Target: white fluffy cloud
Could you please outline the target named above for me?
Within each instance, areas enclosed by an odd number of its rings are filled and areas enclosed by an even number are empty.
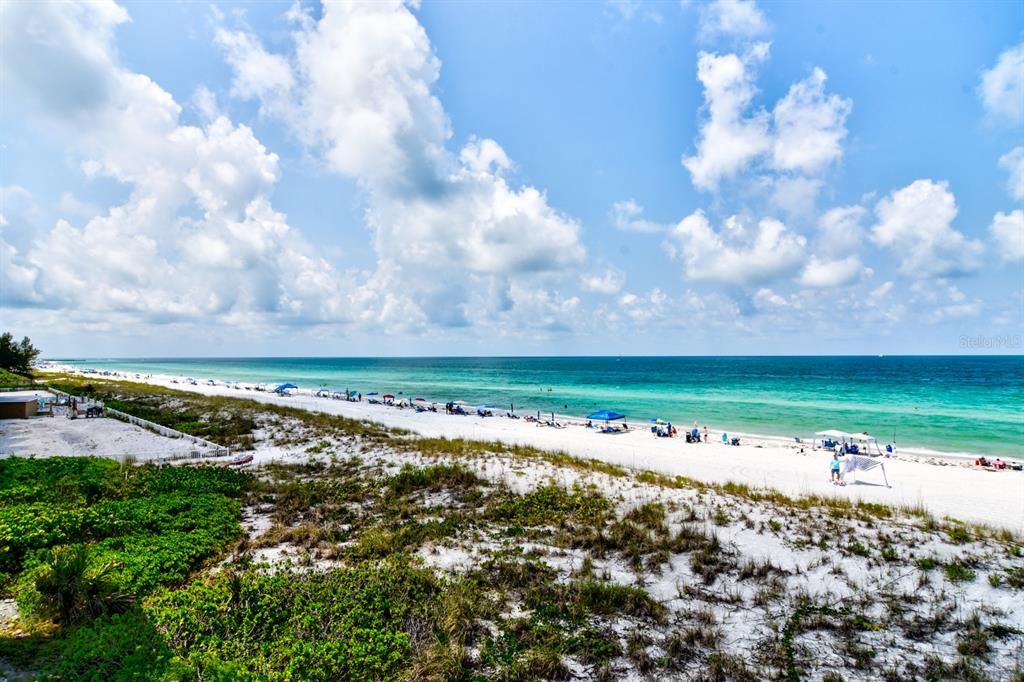
[[[995,65],[982,73],[979,94],[987,113],[996,120],[1012,124],[1024,122],[1024,42],[1001,53]]]
[[[124,10],[110,2],[80,3],[3,4],[3,86],[21,95],[34,114],[67,137],[72,152],[86,157],[81,167],[91,177],[108,175],[131,188],[126,201],[85,219],[79,226],[62,219],[23,249],[0,244],[6,268],[15,280],[14,297],[46,305],[100,313],[127,313],[149,321],[215,316],[223,320],[272,316],[281,321],[339,321],[345,317],[339,277],[287,223],[286,217],[272,208],[268,197],[279,176],[277,156],[267,151],[250,130],[219,115],[201,128],[180,123],[181,108],[172,96],[147,77],[118,66],[111,38],[116,25],[127,20]],[[36,76],[34,69],[8,68],[17,63],[43,64],[49,73],[77,72],[90,81],[82,86],[86,95],[58,91],[64,84]]]
[[[778,169],[788,171],[816,172],[841,158],[843,152],[841,143],[846,135],[845,121],[852,108],[852,102],[837,95],[826,95],[824,88],[827,77],[822,69],[815,67],[808,78],[791,86],[785,97],[776,104],[773,113],[775,128],[775,137],[772,149],[772,163]]]
[[[999,166],[1005,170],[1008,174],[1007,188],[1011,197],[1017,200],[1024,201],[1024,146],[1016,146],[999,159]]]
[[[770,117],[762,110],[748,116],[746,112],[756,93],[752,68],[767,57],[768,45],[763,43],[757,45],[742,58],[735,54],[718,55],[701,51],[698,58],[698,79],[703,85],[707,117],[701,126],[696,155],[684,157],[682,163],[690,173],[694,185],[705,190],[715,189],[721,179],[734,175],[751,161],[771,148]]]
[[[872,274],[871,269],[864,267],[859,258],[855,254],[845,258],[830,260],[820,258],[816,256],[811,256],[800,276],[799,281],[802,286],[816,289],[833,288],[851,285]]]
[[[268,98],[289,92],[295,83],[290,65],[284,58],[269,53],[263,49],[261,44],[251,36],[242,32],[232,32],[220,29],[215,33],[215,42],[224,49],[228,61],[234,70],[234,77],[232,85],[232,95],[245,98]]]
[[[852,101],[825,92],[826,73],[815,67],[807,78],[792,85],[785,96],[777,102],[771,114],[760,108],[750,111],[757,90],[754,81],[754,70],[769,55],[768,43],[758,43],[743,55],[700,53],[698,60],[698,78],[704,89],[706,117],[701,126],[695,154],[682,160],[695,186],[704,190],[715,190],[721,181],[735,176],[762,159],[765,170],[810,175],[817,174],[842,157],[842,141],[847,134],[845,122],[852,108]]]
[[[634,200],[630,200],[618,201],[613,203],[609,212],[609,219],[613,226],[620,230],[644,233],[656,233],[666,231],[666,226],[642,218],[645,209]]]
[[[769,28],[767,19],[753,0],[712,0],[700,8],[700,36],[702,40],[710,41],[719,37],[752,38],[765,34]]]
[[[804,256],[806,241],[804,237],[791,231],[780,221],[766,217],[753,226],[748,225],[738,216],[729,217],[720,231],[714,230],[703,211],[698,210],[682,220],[669,234],[669,244],[675,256],[683,265],[685,276],[692,281],[707,281],[738,285],[760,284],[792,272],[799,266]]]
[[[858,249],[863,242],[864,234],[863,222],[867,215],[867,211],[864,207],[856,205],[831,208],[825,212],[818,221],[818,237],[817,242],[819,250],[832,256],[845,256]]]
[[[1024,210],[1017,209],[1009,213],[998,212],[994,217],[989,229],[999,255],[1004,262],[1014,262],[1024,260]]]
[[[269,55],[254,37],[221,29],[218,36],[236,75],[235,93],[260,99],[264,111],[281,118],[334,172],[357,179],[368,191],[367,222],[373,231],[380,275],[374,278],[375,286],[394,286],[393,296],[424,319],[451,326],[466,325],[482,313],[478,305],[493,306],[490,312],[511,314],[526,297],[509,293],[523,290],[525,279],[537,286],[548,286],[577,270],[585,258],[578,222],[550,206],[543,192],[533,187],[513,185],[506,177],[513,164],[496,140],[474,138],[455,155],[445,147],[452,133],[444,109],[432,91],[442,68],[424,29],[405,3],[394,1],[327,4],[318,22],[301,15],[293,55]],[[287,64],[291,75],[251,85],[262,63]],[[478,291],[495,292],[481,300]]]
[[[969,239],[951,226],[958,212],[954,196],[945,181],[938,182],[927,179],[920,179],[880,200],[875,207],[877,222],[872,229],[872,239],[879,246],[893,250],[900,259],[900,271],[913,278],[963,274],[975,271],[979,266],[979,259],[983,249],[981,242]]]

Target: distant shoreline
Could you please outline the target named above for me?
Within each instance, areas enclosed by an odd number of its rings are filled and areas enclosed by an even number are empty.
[[[171,376],[193,372],[199,379],[237,379],[242,386],[292,380],[303,388],[324,387],[339,390],[410,392],[441,402],[461,398],[472,404],[494,403],[503,411],[514,405],[517,411],[559,415],[565,419],[578,419],[605,406],[625,413],[631,421],[639,423],[657,415],[678,425],[691,424],[693,419],[740,435],[786,442],[798,437],[808,442],[816,431],[834,429],[859,434],[866,427],[883,448],[888,442],[907,455],[953,459],[1015,456],[1013,443],[1022,441],[1024,434],[1003,406],[986,415],[985,394],[972,403],[946,391],[945,384],[928,384],[927,375],[919,384],[928,390],[917,398],[930,401],[920,419],[911,399],[888,399],[871,392],[828,391],[805,383],[800,377],[760,392],[756,375],[749,386],[736,381],[721,388],[668,383],[666,395],[659,396],[658,369],[707,364],[700,357],[629,356],[626,363],[618,363],[619,356],[522,357],[526,368],[515,367],[517,358],[423,358],[414,360],[334,358],[231,358],[209,359],[163,358],[71,361],[60,365],[84,369],[92,365],[129,376],[150,374]],[[621,367],[625,379],[654,377],[647,386],[592,384],[600,367]],[[554,391],[519,380],[526,375],[538,382],[552,380],[544,366],[568,364],[586,368],[576,375],[556,373]],[[837,358],[844,368],[850,361],[861,367],[858,356],[821,356]],[[709,362],[742,363],[748,356],[726,356]],[[785,364],[803,366],[799,359],[820,359],[793,355]],[[483,365],[480,383],[467,367]],[[654,371],[629,369],[638,362]],[[945,356],[912,356],[930,360]],[[485,372],[489,364],[503,369]]]

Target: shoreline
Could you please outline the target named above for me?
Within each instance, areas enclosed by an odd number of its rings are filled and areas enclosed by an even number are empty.
[[[196,376],[197,385],[188,384],[186,375],[159,373],[145,374],[122,369],[108,369],[109,374],[105,375],[100,371],[87,372],[85,367],[54,360],[47,360],[45,368],[55,371],[67,372],[86,377],[92,376],[155,384],[181,390],[209,387],[207,380],[216,381],[215,386],[235,390],[232,386],[239,386],[237,392],[224,394],[251,397],[262,394],[272,394],[272,391],[256,391],[257,386],[271,387],[276,382],[268,381],[261,382],[249,381],[229,382],[225,380]],[[1024,455],[1017,457],[1011,455],[969,450],[939,450],[928,446],[901,445],[896,441],[893,458],[922,460],[933,459],[959,463],[983,457],[990,459],[1001,458],[1005,461],[1016,461],[1024,464]],[[811,445],[814,435],[786,434],[767,434],[729,428],[720,424],[716,425],[701,423],[700,428],[708,427],[709,432],[720,437],[723,431],[733,436],[781,444],[793,444],[799,436],[805,446]],[[554,411],[554,417],[558,422],[583,424],[587,421],[586,417]],[[553,413],[549,410],[525,409],[517,408],[516,413],[523,417],[539,413],[543,420]],[[646,430],[652,425],[646,420],[631,420],[627,414],[626,419],[634,429]],[[298,388],[292,394],[315,397],[315,390]],[[496,417],[504,417],[505,408],[500,406],[493,410]],[[884,449],[889,440],[882,438],[876,438],[879,448]],[[683,422],[678,422],[679,438],[684,439]],[[463,406],[471,412],[475,412],[475,406],[467,403]],[[435,401],[440,411],[445,401]],[[362,405],[367,403],[365,394]]]
[[[681,476],[710,483],[731,482],[775,490],[791,496],[830,495],[861,502],[926,509],[936,515],[1024,532],[1024,473],[1015,471],[989,471],[972,466],[961,456],[930,456],[927,460],[901,450],[894,457],[877,459],[885,465],[886,488],[880,470],[852,474],[844,487],[830,484],[828,468],[831,452],[785,439],[740,434],[741,446],[722,445],[719,430],[709,428],[711,443],[687,444],[683,438],[654,438],[646,422],[626,433],[606,434],[574,424],[558,429],[500,416],[489,417],[446,415],[442,405],[437,413],[316,397],[307,391],[285,396],[218,385],[174,383],[174,376],[154,375],[142,379],[123,375],[106,377],[208,395],[238,398],[375,422],[428,437],[459,438],[535,447],[549,451],[560,451],[585,459],[594,459],[632,469]],[[90,377],[76,368],[65,366],[52,368]]]

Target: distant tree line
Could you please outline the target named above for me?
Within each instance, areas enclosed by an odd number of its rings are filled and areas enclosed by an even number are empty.
[[[26,376],[31,376],[33,366],[40,353],[33,345],[28,337],[24,337],[20,343],[15,341],[13,334],[5,331],[0,337],[0,369]]]

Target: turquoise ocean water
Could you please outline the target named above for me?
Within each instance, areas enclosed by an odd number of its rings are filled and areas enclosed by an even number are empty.
[[[688,425],[697,420],[714,428],[777,436],[807,436],[829,427],[852,432],[867,431],[883,442],[942,451],[1024,456],[1024,356],[879,357],[657,357],[401,358],[75,359],[61,361],[83,367],[143,373],[160,373],[257,383],[293,382],[301,388],[370,391],[441,401],[461,399],[473,404],[492,403],[506,409],[512,403],[518,412],[540,411],[582,416],[603,407],[621,411],[634,423],[657,417]]]

